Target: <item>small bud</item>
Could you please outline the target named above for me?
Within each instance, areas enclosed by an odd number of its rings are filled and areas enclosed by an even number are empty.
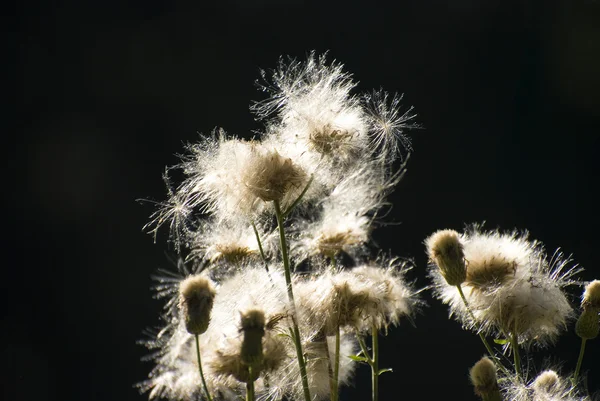
[[[598,336],[600,329],[600,325],[598,313],[599,309],[589,307],[584,309],[576,323],[575,330],[576,334],[581,338],[587,340],[596,338]]]
[[[426,241],[427,250],[429,257],[440,269],[441,273],[449,285],[456,286],[461,284],[466,280],[467,272],[462,245],[459,238],[459,234],[453,230],[440,230],[431,235]]]
[[[594,280],[587,285],[584,292],[582,299],[582,306],[584,309],[589,307],[593,308],[600,309],[600,280]]]
[[[483,357],[469,371],[471,381],[475,389],[475,393],[485,401],[500,401],[501,397],[497,381],[496,368],[493,362],[488,357]]]
[[[263,357],[263,352],[262,339],[265,333],[265,316],[263,312],[259,310],[250,310],[241,314],[241,330],[243,333],[243,340],[241,350],[241,363],[251,368],[251,375],[250,380],[256,380],[262,367]]]
[[[560,378],[556,372],[551,370],[548,370],[543,372],[536,378],[532,384],[533,391],[536,393],[559,394],[562,390],[562,384]]]
[[[184,318],[187,331],[191,334],[199,335],[203,333],[207,330],[216,293],[212,282],[204,276],[197,275],[188,277],[180,283],[179,292],[179,307],[182,312]]]

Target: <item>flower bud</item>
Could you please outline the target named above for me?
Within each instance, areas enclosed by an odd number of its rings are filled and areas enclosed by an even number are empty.
[[[188,277],[180,283],[179,292],[179,306],[184,318],[186,329],[190,334],[198,335],[203,333],[207,330],[216,293],[212,282],[204,276],[197,275]]]
[[[251,368],[251,375],[250,380],[256,380],[260,372],[263,360],[263,351],[262,340],[265,333],[265,316],[263,312],[259,310],[250,310],[241,314],[241,330],[243,333],[243,338],[240,355],[242,364]]]
[[[443,276],[449,285],[456,286],[461,284],[466,280],[467,272],[462,245],[459,238],[459,234],[453,230],[441,230],[436,232],[426,239],[427,252],[429,257],[439,268]]]
[[[562,384],[560,378],[556,372],[551,370],[548,370],[543,372],[536,378],[532,384],[533,391],[537,394],[543,393],[550,394],[559,394],[562,390]]]
[[[600,309],[600,280],[594,280],[587,285],[584,292],[582,299],[582,306],[584,309],[589,307],[593,308]]]
[[[486,357],[482,357],[469,371],[471,381],[475,389],[475,393],[485,401],[501,401],[501,398],[497,381],[496,367],[492,361]]]
[[[596,308],[587,307],[589,308],[584,309],[576,323],[575,330],[576,334],[581,338],[587,340],[596,338],[598,336],[600,329],[600,325],[598,313],[600,311]]]

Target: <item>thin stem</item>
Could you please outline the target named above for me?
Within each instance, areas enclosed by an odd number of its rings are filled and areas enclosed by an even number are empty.
[[[338,388],[339,390],[339,378],[340,356],[340,330],[338,326],[335,335],[335,353],[334,362],[333,377],[334,391],[332,397],[332,401],[337,401],[339,397]]]
[[[199,371],[203,387],[208,401],[212,401],[212,399],[208,390],[204,376],[202,368],[201,357],[199,343],[199,336],[197,333],[195,336],[196,350],[198,363]]]
[[[313,176],[312,174],[306,185],[300,194],[292,204],[287,208],[283,214],[283,218],[286,218],[302,199],[306,193],[312,182],[314,178],[314,174]]]
[[[483,334],[483,333],[479,332],[478,334],[482,342],[491,358],[495,361],[497,366],[501,368],[505,374],[509,374],[507,370],[501,362],[496,356],[493,350]],[[462,289],[460,284],[456,286],[466,308],[472,320],[476,322],[475,317],[470,308],[467,300]]]
[[[255,235],[258,245],[261,256],[261,257],[265,263],[265,267],[267,272],[269,272],[267,261],[262,245],[258,231],[254,222],[251,222]]]
[[[372,328],[372,355],[371,359],[372,379],[372,401],[378,401],[378,389],[379,367],[378,354],[379,349],[378,338],[378,331],[375,325],[373,323]]]
[[[306,368],[299,330],[296,320],[296,310],[292,286],[290,264],[287,247],[287,244],[283,222],[284,219],[279,202],[275,199],[274,204],[275,212],[278,225],[280,240],[280,247],[283,261],[286,284],[289,302],[290,302],[292,311],[293,335],[301,377],[305,401],[311,401],[310,391],[309,389]]]
[[[517,336],[516,337],[515,331],[512,331],[510,335],[510,341],[513,353],[516,374],[520,377],[522,375],[521,362],[519,351],[519,348]]]
[[[584,356],[586,343],[587,339],[583,338],[582,337],[580,351],[577,363],[576,368],[573,379],[574,385],[577,383],[578,378],[582,364],[583,358]]]
[[[252,378],[252,367],[250,366],[248,367],[249,375],[249,380],[246,384],[246,401],[253,401],[255,400],[254,387],[254,381]]]

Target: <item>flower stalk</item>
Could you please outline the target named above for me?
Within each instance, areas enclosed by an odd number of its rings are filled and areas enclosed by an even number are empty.
[[[302,385],[305,401],[311,401],[310,391],[308,383],[306,364],[302,347],[300,334],[296,318],[296,309],[292,285],[290,262],[288,252],[284,226],[284,217],[278,200],[273,200],[278,225],[280,240],[280,247],[284,268],[284,273],[289,303],[292,310],[293,338],[297,356],[301,377]]]

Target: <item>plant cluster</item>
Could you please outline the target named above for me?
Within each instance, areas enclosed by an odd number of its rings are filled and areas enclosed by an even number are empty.
[[[180,256],[178,271],[158,277],[157,296],[166,298],[162,328],[145,341],[155,365],[146,381],[139,385],[151,398],[225,400],[338,400],[340,386],[350,382],[357,363],[370,365],[372,400],[378,401],[379,374],[389,370],[379,367],[379,336],[403,320],[411,320],[424,303],[419,289],[405,278],[413,263],[381,252],[373,252],[370,236],[389,208],[386,198],[401,178],[411,145],[404,131],[414,127],[412,108],[401,113],[400,97],[381,91],[359,96],[352,93],[356,85],[341,65],[311,53],[306,62],[282,59],[277,69],[263,76],[261,87],[269,97],[250,108],[265,128],[250,141],[217,130],[188,147],[179,164],[165,171],[168,199],[160,203],[145,229],[156,236],[160,227],[169,226],[169,240]],[[480,225],[471,225],[462,233],[449,229],[437,231],[424,240],[433,295],[449,306],[450,316],[478,335],[488,353],[468,372],[476,394],[486,401],[581,401],[589,399],[581,370],[586,342],[599,335],[600,281],[588,283],[582,298],[580,314],[573,308],[564,289],[576,283],[581,270],[559,251],[549,258],[541,243],[529,240],[526,232],[485,231]],[[582,340],[576,371],[567,378],[550,369],[532,378],[520,351],[550,346],[576,317],[575,331]],[[180,183],[173,187],[170,177],[175,170],[183,175]]]
[[[233,400],[245,395],[246,399],[338,399],[339,387],[349,381],[357,363],[365,363],[371,366],[373,398],[377,400],[379,375],[385,371],[378,365],[378,335],[405,318],[410,319],[420,306],[419,291],[404,277],[412,263],[369,249],[371,233],[386,212],[386,197],[401,178],[410,146],[403,132],[412,126],[413,113],[399,111],[400,97],[380,91],[360,96],[352,94],[355,84],[341,65],[311,53],[306,62],[283,60],[261,86],[270,96],[251,109],[264,124],[264,131],[249,141],[217,131],[188,146],[180,164],[168,169],[164,176],[169,196],[152,216],[147,228],[154,236],[162,225],[170,227],[170,241],[182,257],[179,273],[159,278],[158,295],[168,297],[164,314],[164,327],[145,343],[156,352],[151,356],[157,364],[141,387],[153,398],[186,399],[193,397]],[[169,177],[175,168],[183,172],[183,181],[173,188]]]

